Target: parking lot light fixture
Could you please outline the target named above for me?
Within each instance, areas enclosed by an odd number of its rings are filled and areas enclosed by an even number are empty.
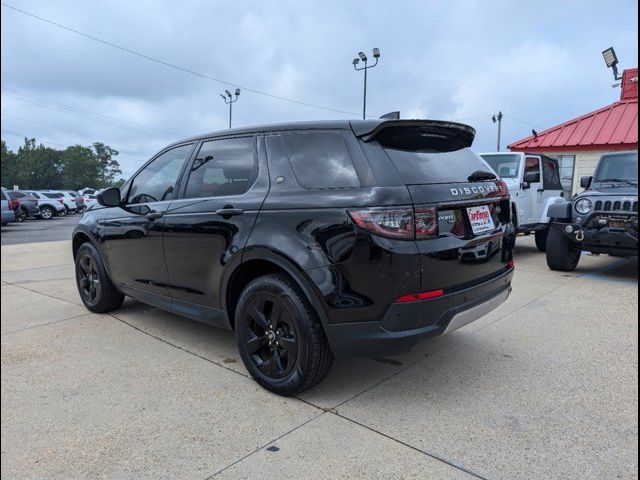
[[[380,57],[380,50],[377,48],[373,48],[373,56],[376,62],[371,65],[367,64],[368,60],[367,56],[362,51],[358,53],[359,59],[358,57],[354,58],[352,63],[355,70],[358,71],[364,70],[364,83],[363,106],[363,119],[366,119],[366,106],[367,84],[367,70],[376,66]],[[361,60],[365,65],[358,67]]]
[[[610,47],[602,52],[603,57],[605,61],[607,68],[611,68],[613,72],[615,81],[617,81],[623,78],[619,75],[617,66],[619,62],[617,56],[613,47]]]
[[[240,94],[241,90],[240,88],[236,88],[235,91],[235,99],[229,90],[225,90],[227,97],[226,97],[222,94],[220,94],[224,102],[224,103],[229,105],[229,128],[231,128],[232,124],[232,104],[236,102],[237,101]]]

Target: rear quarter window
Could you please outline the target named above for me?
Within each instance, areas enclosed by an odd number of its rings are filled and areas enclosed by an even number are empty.
[[[297,132],[295,133],[282,133],[281,137],[294,174],[299,184],[305,188],[314,189],[360,187],[361,183],[355,168],[343,132]]]

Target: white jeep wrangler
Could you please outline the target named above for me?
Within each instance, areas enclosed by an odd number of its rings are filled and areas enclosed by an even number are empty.
[[[507,185],[511,195],[511,203],[513,222],[518,232],[528,234],[534,231],[536,245],[539,251],[545,252],[549,220],[548,210],[551,205],[557,202],[564,202],[563,197],[564,193],[560,178],[558,160],[541,154],[534,154],[518,152],[495,152],[479,154]]]

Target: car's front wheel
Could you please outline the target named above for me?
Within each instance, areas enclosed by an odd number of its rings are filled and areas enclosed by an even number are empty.
[[[548,266],[551,270],[566,271],[573,271],[577,267],[581,254],[581,250],[579,245],[571,241],[560,232],[560,226],[550,224],[548,228],[548,234],[546,248],[546,258]]]
[[[290,278],[281,274],[271,274],[253,280],[242,293],[238,301],[235,316],[235,333],[237,345],[242,359],[251,376],[264,388],[281,395],[295,395],[319,383],[329,371],[333,358],[320,321],[304,294]]]
[[[93,312],[100,313],[108,312],[120,307],[124,300],[124,295],[119,291],[115,287],[108,276],[101,258],[97,250],[92,244],[87,242],[81,245],[76,254],[75,261],[76,280],[78,291],[85,307]]]

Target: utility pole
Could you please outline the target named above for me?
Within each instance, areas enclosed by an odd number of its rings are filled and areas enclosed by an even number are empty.
[[[377,48],[373,48],[373,56],[375,60],[375,63],[371,65],[367,65],[368,58],[363,52],[359,52],[359,58],[355,58],[352,63],[355,70],[358,71],[364,70],[364,76],[363,109],[363,119],[366,119],[366,108],[367,86],[367,70],[376,66],[380,57],[380,50]],[[364,66],[358,68],[358,64],[362,60]]]
[[[497,151],[500,152],[501,150],[501,123],[503,118],[503,114],[501,111],[496,115],[492,115],[492,120],[494,124],[496,123],[498,124],[497,141]]]
[[[220,94],[224,102],[224,103],[229,105],[229,129],[231,129],[232,125],[232,104],[236,102],[237,101],[240,94],[240,88],[236,88],[235,93],[235,98],[233,98],[231,93],[229,90],[225,90],[226,96],[222,94]]]

